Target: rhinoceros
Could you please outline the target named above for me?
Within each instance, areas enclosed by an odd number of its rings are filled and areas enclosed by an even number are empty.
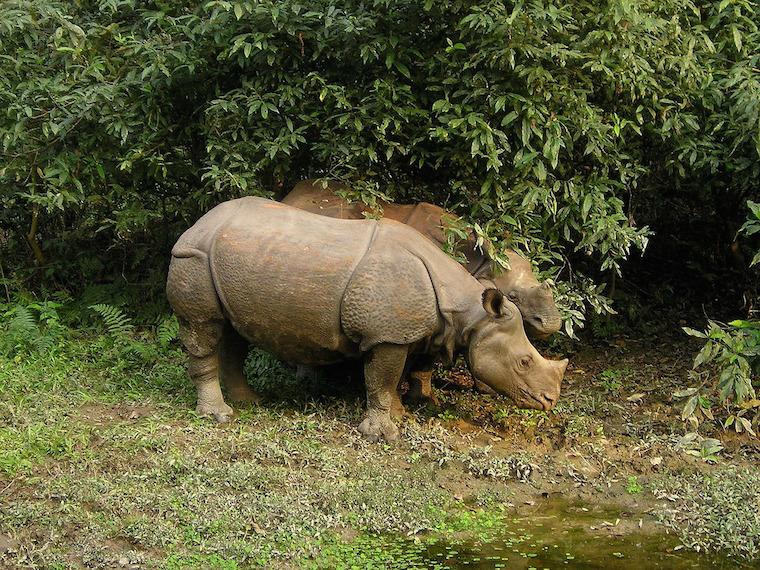
[[[474,239],[470,237],[458,248],[465,258],[463,265],[469,273],[486,285],[499,289],[516,305],[522,316],[528,336],[543,339],[558,331],[561,326],[561,319],[548,284],[539,282],[533,272],[530,262],[512,250],[506,250],[510,268],[499,272],[494,272],[492,261],[486,253],[477,247]],[[371,216],[376,213],[363,203],[349,202],[337,194],[350,188],[335,181],[329,181],[326,186],[314,180],[305,180],[300,182],[283,198],[282,202],[301,209],[329,217],[345,219],[364,219],[366,214]],[[446,241],[446,229],[457,219],[455,215],[438,206],[426,202],[404,205],[381,201],[382,217],[398,221],[410,226],[441,247]],[[432,363],[423,359],[411,370],[409,395],[411,400],[416,402],[435,401],[431,387]],[[482,391],[489,392],[486,386],[476,382],[476,386]]]
[[[529,342],[516,306],[497,289],[484,286],[419,232],[392,220],[341,220],[320,216],[262,198],[247,197],[218,204],[185,232],[173,247],[166,292],[180,325],[180,338],[189,354],[189,374],[197,387],[197,413],[224,422],[230,420],[234,410],[225,403],[220,384],[224,384],[231,399],[256,399],[242,374],[246,345],[253,344],[284,360],[315,367],[357,357],[363,360],[368,409],[358,431],[371,439],[394,440],[399,432],[389,414],[407,358],[414,353],[444,353],[450,360],[456,351],[463,351],[474,376],[498,392],[508,394],[522,407],[548,410],[556,404],[567,362],[544,359]]]
[[[543,339],[559,331],[561,326],[561,319],[548,284],[539,282],[533,272],[530,262],[512,250],[505,250],[511,268],[498,272],[494,271],[492,261],[486,252],[477,247],[474,239],[470,236],[458,249],[464,256],[466,260],[463,264],[469,273],[485,284],[501,290],[518,308],[523,318],[526,330],[530,336]],[[371,216],[375,213],[365,204],[358,202],[348,202],[336,193],[349,188],[332,180],[325,186],[314,180],[305,180],[298,183],[281,201],[286,204],[308,211],[329,217],[345,219],[364,219],[366,214]],[[381,201],[382,217],[404,223],[415,229],[441,247],[446,241],[446,229],[457,219],[455,215],[436,205],[425,202],[405,205]]]

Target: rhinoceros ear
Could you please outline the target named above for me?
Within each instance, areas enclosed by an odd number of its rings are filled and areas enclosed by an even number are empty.
[[[492,316],[496,318],[512,318],[512,312],[506,304],[506,300],[503,293],[499,290],[494,288],[489,288],[484,290],[482,297],[483,308]]]

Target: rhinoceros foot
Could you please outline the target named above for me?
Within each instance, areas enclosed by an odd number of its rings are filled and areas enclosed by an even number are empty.
[[[258,404],[262,402],[262,397],[246,385],[244,386],[236,386],[228,390],[228,397],[230,401],[238,403],[243,403]]]
[[[196,408],[196,412],[203,417],[212,417],[219,423],[227,423],[231,421],[234,413],[233,409],[228,405],[222,402],[220,405],[212,405],[204,403],[199,403]]]
[[[361,423],[358,428],[362,435],[371,441],[375,442],[384,439],[387,441],[395,441],[398,437],[399,433],[388,412],[380,413],[370,411]]]
[[[410,414],[407,410],[399,397],[398,392],[394,392],[392,395],[392,399],[390,413],[391,418],[397,419],[401,419],[410,416]]]
[[[409,403],[416,405],[431,405],[435,407],[439,407],[439,402],[432,389],[432,369],[430,370],[415,370],[410,373],[409,383],[410,387],[406,397]]]

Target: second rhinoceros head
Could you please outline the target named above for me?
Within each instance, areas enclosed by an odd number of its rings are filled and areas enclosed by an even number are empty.
[[[471,371],[476,378],[500,393],[510,396],[519,407],[548,410],[559,400],[561,383],[568,363],[567,359],[560,361],[548,360],[541,356],[527,338],[518,308],[497,289],[486,289],[483,294],[483,307],[488,314],[475,324],[471,333],[467,357]]]

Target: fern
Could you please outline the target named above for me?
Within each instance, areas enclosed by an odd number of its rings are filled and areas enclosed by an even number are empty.
[[[20,355],[21,354],[42,353],[46,352],[52,348],[56,340],[57,329],[54,327],[47,330],[43,323],[36,318],[31,308],[23,305],[17,305],[3,316],[11,318],[7,328],[0,336],[0,354]]]
[[[33,348],[33,350],[40,353],[44,353],[50,350],[53,346],[56,340],[54,336],[46,334],[43,334],[38,331],[36,336],[31,340],[31,344]]]
[[[114,336],[119,336],[124,335],[132,331],[133,327],[131,320],[120,308],[111,305],[99,303],[90,306],[89,308],[99,315],[103,320],[106,326],[108,333]]]
[[[30,309],[22,305],[18,305],[13,310],[14,317],[11,321],[8,332],[11,336],[22,335],[30,335],[38,332],[38,328],[37,323]]]
[[[171,342],[178,337],[179,327],[179,323],[174,315],[164,319],[157,327],[157,338],[161,347],[163,348],[167,348]]]

